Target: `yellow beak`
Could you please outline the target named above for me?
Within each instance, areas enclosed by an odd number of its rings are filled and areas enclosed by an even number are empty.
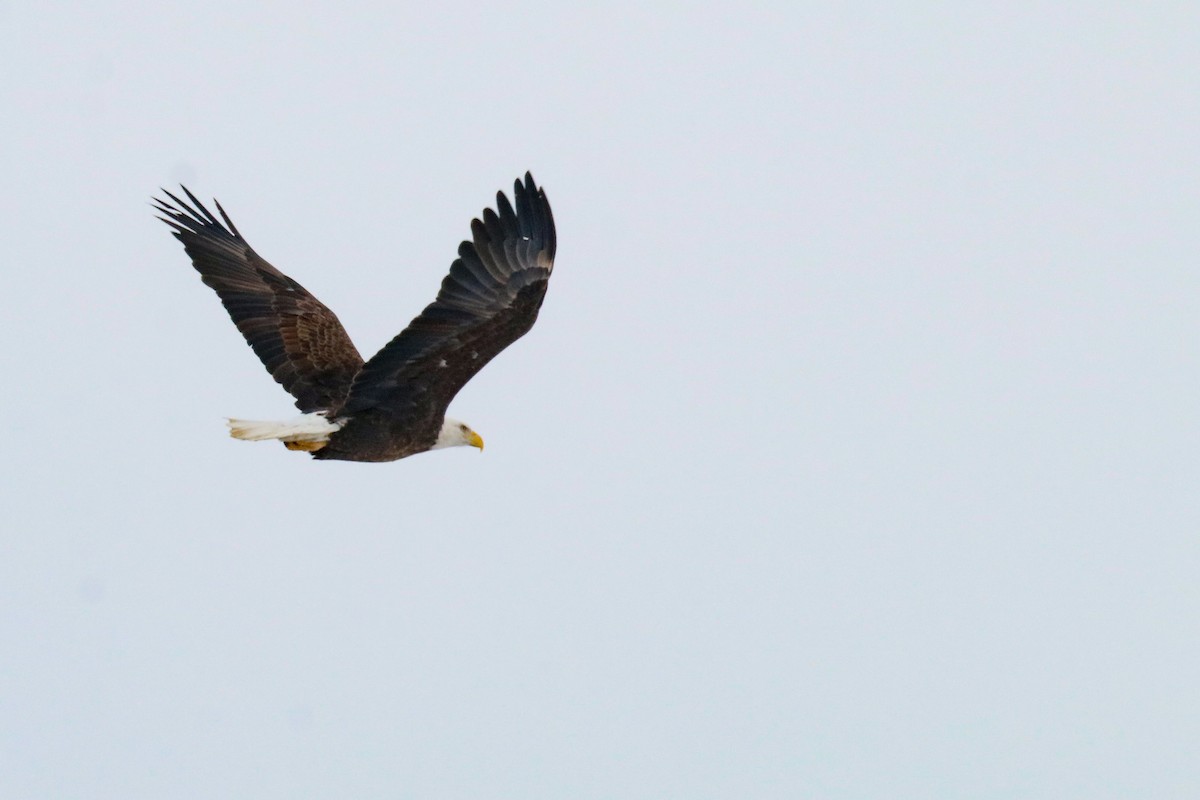
[[[468,445],[476,447],[482,452],[484,448],[484,441],[476,432],[472,431],[468,438]]]

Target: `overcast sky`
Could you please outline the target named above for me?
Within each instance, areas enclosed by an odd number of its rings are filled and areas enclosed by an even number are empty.
[[[922,4],[534,4],[250,5],[0,3],[0,236],[4,249],[0,543],[0,796],[7,798],[848,798],[1193,798],[1200,795],[1200,427],[1200,260],[1200,8],[1193,3]],[[546,189],[558,223],[557,268],[537,327],[471,382],[450,409],[487,439],[487,452],[455,448],[384,465],[316,462],[273,444],[229,440],[223,417],[282,418],[295,414],[148,204],[152,192],[181,183],[221,202],[256,250],[333,307],[364,353],[375,352],[431,300],[473,218],[527,168]]]

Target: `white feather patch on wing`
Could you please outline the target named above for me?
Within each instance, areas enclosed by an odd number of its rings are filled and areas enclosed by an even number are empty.
[[[331,435],[342,427],[341,423],[330,421],[322,413],[307,413],[290,420],[280,421],[265,421],[228,419],[227,423],[232,437],[243,440],[258,441],[275,439],[286,442],[326,442]]]

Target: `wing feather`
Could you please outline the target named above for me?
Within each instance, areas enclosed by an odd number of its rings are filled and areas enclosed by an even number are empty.
[[[486,209],[471,225],[472,240],[463,242],[434,302],[363,366],[352,386],[344,410],[351,414],[367,409],[381,409],[400,417],[412,412],[415,403],[436,403],[441,414],[456,394],[485,364],[533,327],[552,271],[557,242],[552,213],[544,191],[537,187],[530,173],[514,183],[515,207],[502,192],[497,194],[496,210]]]
[[[334,313],[300,285],[257,255],[238,231],[220,204],[216,203],[220,221],[185,187],[181,187],[188,201],[163,189],[166,199],[155,198],[154,206],[182,243],[204,283],[215,290],[236,326],[274,379],[296,398],[297,407],[306,412],[337,408],[343,404],[363,360]]]

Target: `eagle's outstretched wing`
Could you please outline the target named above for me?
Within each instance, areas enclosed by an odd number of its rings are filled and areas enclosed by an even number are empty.
[[[442,412],[466,382],[501,351],[532,328],[544,297],[555,254],[555,228],[549,203],[528,172],[514,184],[515,210],[503,193],[497,193],[497,213],[487,208],[471,225],[473,242],[463,242],[434,302],[366,363],[355,379],[344,409],[350,415],[373,407],[402,418],[418,407],[436,404]]]
[[[216,206],[224,225],[185,187],[181,187],[191,204],[166,191],[167,200],[155,198],[155,208],[165,216],[159,217],[173,228],[204,283],[214,289],[237,327],[276,381],[295,397],[298,409],[307,412],[340,408],[364,360],[334,314],[300,285],[257,255],[237,230],[218,202]]]

